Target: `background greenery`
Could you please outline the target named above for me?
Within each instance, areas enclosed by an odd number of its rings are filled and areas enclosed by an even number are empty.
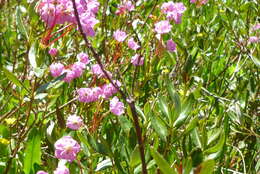
[[[158,40],[153,31],[154,23],[162,19],[160,7],[164,0],[143,1],[131,14],[120,16],[114,15],[120,0],[98,0],[101,4],[98,16],[100,22],[96,27],[97,35],[90,39],[93,46],[102,57],[106,68],[125,84],[123,91],[134,94],[144,141],[146,161],[149,173],[194,173],[198,174],[221,173],[242,173],[255,174],[260,171],[260,141],[259,58],[259,43],[251,44],[247,42],[248,38],[259,33],[251,31],[252,27],[259,22],[260,9],[258,1],[234,0],[211,0],[204,6],[197,8],[187,0],[182,1],[187,8],[179,25],[174,25],[171,33]],[[41,169],[50,173],[57,167],[58,161],[54,156],[54,142],[68,133],[81,143],[82,149],[78,156],[78,161],[68,164],[71,174],[80,173],[80,168],[85,173],[141,173],[141,164],[135,131],[130,110],[126,103],[126,113],[119,117],[109,113],[109,101],[105,100],[87,104],[80,103],[75,100],[75,89],[104,83],[104,80],[93,81],[90,71],[86,70],[83,76],[68,84],[50,76],[48,68],[52,62],[62,61],[68,64],[74,62],[78,53],[83,52],[89,53],[92,63],[95,63],[80,34],[75,28],[52,45],[60,50],[57,60],[48,55],[49,48],[44,48],[40,43],[47,29],[35,10],[36,1],[28,2],[24,0],[0,1],[0,151],[0,173],[7,172],[13,174],[20,173],[31,174]],[[112,37],[113,31],[120,28],[133,36],[139,35],[142,48],[140,52],[145,58],[145,64],[138,71],[136,78],[134,78],[135,67],[130,64],[130,58],[135,54],[124,44],[118,44]],[[64,123],[68,115],[76,113],[84,118],[85,127],[77,132],[65,128]],[[162,44],[171,37],[177,44],[177,54],[168,52]],[[130,23],[137,19],[145,21],[145,25],[139,24],[135,30]],[[55,30],[63,27],[58,25]]]

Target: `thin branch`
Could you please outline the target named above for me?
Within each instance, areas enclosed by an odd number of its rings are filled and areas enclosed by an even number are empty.
[[[91,45],[87,39],[87,38],[84,32],[83,31],[79,16],[76,5],[75,0],[72,0],[74,11],[75,16],[78,24],[79,30],[84,40],[87,47],[91,51],[93,55],[95,60],[96,60],[105,76],[113,86],[114,87],[117,89],[123,98],[128,104],[130,106],[133,117],[135,128],[138,140],[139,147],[141,160],[142,162],[142,172],[143,174],[147,174],[147,170],[146,165],[144,151],[144,147],[141,129],[138,120],[138,115],[136,111],[134,99],[129,99],[126,94],[122,91],[116,83],[114,83],[110,76],[108,74],[106,70],[105,70],[100,57]]]

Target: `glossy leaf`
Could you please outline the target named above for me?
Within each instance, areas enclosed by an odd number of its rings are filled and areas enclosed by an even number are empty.
[[[40,166],[41,162],[41,139],[40,132],[35,128],[31,130],[28,140],[26,144],[25,154],[24,163],[24,170],[25,174],[35,173],[34,166],[35,163],[39,164]]]
[[[171,168],[167,161],[163,158],[161,154],[159,154],[156,150],[151,147],[151,154],[153,157],[160,170],[161,170],[163,174],[177,174],[173,168]]]

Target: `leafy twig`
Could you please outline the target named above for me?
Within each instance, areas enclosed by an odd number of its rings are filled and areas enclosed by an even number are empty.
[[[139,145],[140,155],[142,163],[142,172],[143,174],[147,174],[147,170],[146,165],[144,151],[144,147],[141,129],[138,120],[138,115],[136,111],[135,104],[134,100],[131,98],[130,100],[127,96],[119,87],[116,83],[114,83],[110,76],[109,76],[107,71],[105,70],[100,57],[91,45],[87,39],[87,38],[83,31],[79,16],[77,9],[75,0],[72,0],[74,11],[75,16],[78,24],[79,30],[84,40],[87,47],[92,53],[95,59],[96,60],[105,76],[113,86],[114,87],[117,89],[123,98],[128,104],[130,107],[133,117],[135,128]]]

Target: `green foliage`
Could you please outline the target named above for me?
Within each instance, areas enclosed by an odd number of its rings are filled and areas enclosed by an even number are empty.
[[[121,1],[117,0],[100,0],[100,9],[97,15],[100,23],[95,26],[96,36],[87,39],[100,56],[105,68],[122,83],[122,91],[134,99],[144,147],[144,152],[148,173],[182,174],[239,173],[257,174],[260,169],[260,154],[259,80],[260,50],[259,43],[248,43],[249,36],[260,36],[259,30],[252,32],[252,27],[259,22],[260,9],[257,1],[235,0],[211,0],[205,5],[197,6],[188,0],[178,0],[184,3],[187,9],[183,15],[181,24],[173,24],[172,31],[158,39],[154,31],[154,23],[166,19],[160,9],[163,0],[142,0],[133,12],[122,15],[114,15]],[[77,100],[76,89],[84,87],[93,87],[108,83],[107,79],[93,78],[89,65],[81,77],[69,83],[64,82],[65,73],[55,78],[51,77],[48,67],[54,62],[61,62],[68,65],[76,61],[76,55],[82,52],[88,53],[92,64],[96,64],[94,56],[84,43],[81,35],[75,27],[51,45],[44,47],[41,42],[48,30],[36,11],[37,1],[0,1],[0,169],[0,173],[21,174],[33,174],[40,170],[52,173],[58,165],[59,161],[54,155],[54,143],[63,136],[70,135],[81,144],[81,150],[75,161],[66,164],[71,173],[119,173],[142,173],[142,163],[134,118],[130,108],[120,94],[116,94],[125,105],[126,109],[124,114],[118,117],[109,112],[109,100],[102,99],[91,103],[81,103]],[[135,51],[129,49],[126,43],[117,43],[113,38],[113,32],[121,28],[137,41],[140,40],[141,49],[136,52],[145,57],[143,66],[135,67],[130,62]],[[77,114],[83,118],[84,125],[79,131],[73,131],[65,127],[66,118],[72,114]],[[168,39],[173,39],[177,46],[177,53],[168,52],[164,45]],[[56,47],[59,51],[57,58],[51,56],[47,53],[51,47]],[[55,33],[67,25],[55,26],[51,33]],[[53,37],[59,37],[64,30]],[[136,27],[131,25],[135,19]]]

